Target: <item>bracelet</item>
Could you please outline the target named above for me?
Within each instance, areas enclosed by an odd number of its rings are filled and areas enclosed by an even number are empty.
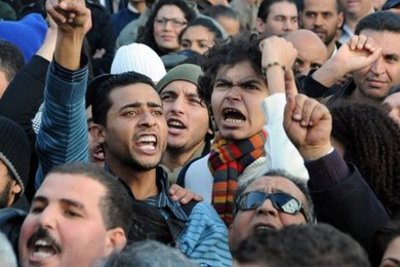
[[[268,63],[266,66],[262,67],[262,75],[265,76],[266,76],[268,69],[274,66],[280,66],[282,68],[283,72],[286,72],[286,68],[285,66],[280,64],[281,63],[274,61],[276,62]]]

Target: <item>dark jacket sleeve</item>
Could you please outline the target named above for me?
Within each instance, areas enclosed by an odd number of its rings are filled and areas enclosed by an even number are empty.
[[[312,166],[306,166],[310,174],[309,186],[318,222],[322,222],[327,223],[346,233],[350,234],[357,241],[370,253],[372,246],[372,238],[375,232],[389,221],[389,217],[385,209],[354,165],[347,164],[348,172],[347,177],[338,177],[337,168],[332,168],[332,166],[337,166],[344,162],[336,152],[323,159],[325,164],[320,164],[318,170]],[[325,180],[331,180],[326,183],[320,182],[314,183],[314,179]],[[323,170],[326,175],[319,175]],[[320,172],[317,177],[315,172]]]
[[[10,118],[20,124],[28,135],[32,149],[34,148],[35,138],[35,134],[32,125],[32,120],[35,116],[43,100],[43,95],[47,70],[50,62],[39,56],[35,55],[28,64],[21,69],[15,76],[14,78],[8,86],[4,94],[0,100],[0,115]]]
[[[310,72],[307,76],[303,76],[297,77],[297,85],[299,89],[299,92],[308,96],[316,99],[323,98],[332,95],[337,91],[340,90],[340,86],[336,85],[335,85],[331,87],[326,87],[317,81],[312,77],[312,75],[315,71],[315,70]]]
[[[7,117],[15,121],[22,126],[28,137],[31,147],[31,155],[30,174],[25,194],[29,203],[35,193],[34,181],[36,170],[38,163],[35,149],[36,135],[32,126],[32,120],[38,111],[40,106],[43,101],[45,82],[49,61],[39,56],[34,55],[27,65],[26,65],[16,74],[3,95],[0,100],[0,115]],[[25,209],[27,207],[26,200],[23,205]],[[22,202],[22,199],[16,203]],[[16,207],[23,207],[17,205]]]

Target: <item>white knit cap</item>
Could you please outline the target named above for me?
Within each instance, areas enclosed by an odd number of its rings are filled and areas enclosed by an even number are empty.
[[[156,83],[166,74],[166,71],[163,63],[161,59],[156,52],[146,45],[137,43],[134,43],[120,47],[117,51],[111,66],[111,74],[118,74],[129,71],[134,71],[145,75],[149,77]]]

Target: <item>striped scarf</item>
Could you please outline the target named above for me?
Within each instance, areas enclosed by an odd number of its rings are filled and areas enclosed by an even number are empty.
[[[265,156],[264,144],[268,134],[262,130],[249,138],[238,142],[229,142],[221,137],[220,135],[216,136],[212,145],[208,163],[209,168],[214,178],[213,185],[212,200],[214,207],[226,225],[230,225],[233,220],[234,202],[234,198],[238,185],[238,178],[245,168],[260,157]]]

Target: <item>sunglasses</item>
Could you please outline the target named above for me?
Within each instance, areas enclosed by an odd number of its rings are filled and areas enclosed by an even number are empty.
[[[239,196],[236,203],[238,210],[244,211],[257,209],[259,207],[263,204],[265,200],[270,199],[275,209],[281,212],[293,215],[297,215],[300,211],[305,216],[302,204],[299,200],[292,196],[286,193],[281,192],[275,193],[268,193],[257,191],[252,192],[248,192],[243,194]]]

